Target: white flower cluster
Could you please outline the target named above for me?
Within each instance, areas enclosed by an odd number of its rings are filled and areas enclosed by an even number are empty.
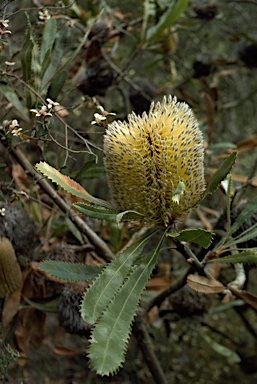
[[[41,117],[44,121],[49,116],[51,117],[52,115],[51,110],[52,112],[53,107],[57,106],[60,104],[57,102],[52,101],[50,98],[47,98],[47,105],[43,105],[40,110],[34,109],[30,109],[30,112],[35,113],[36,118],[37,117]]]
[[[114,113],[110,113],[106,111],[105,111],[103,107],[99,105],[99,106],[96,107],[100,110],[100,115],[99,113],[95,113],[94,116],[95,120],[91,122],[92,125],[96,124],[100,126],[106,127],[107,125],[107,116],[109,115],[113,115],[113,116],[117,115]]]
[[[5,120],[4,119],[3,124],[0,128],[5,130],[7,134],[10,133],[14,136],[21,136],[21,133],[22,129],[19,124],[18,121],[19,120],[14,119],[11,121]]]

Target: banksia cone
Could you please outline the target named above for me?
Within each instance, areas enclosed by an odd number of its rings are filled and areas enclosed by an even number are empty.
[[[105,163],[110,191],[117,208],[122,211],[131,210],[137,211],[143,215],[144,224],[159,224],[167,226],[172,224],[179,216],[187,212],[198,203],[205,186],[204,177],[204,155],[203,140],[201,132],[191,110],[187,104],[178,102],[176,98],[165,97],[161,103],[151,104],[149,114],[143,113],[142,117],[136,116],[133,112],[128,117],[128,122],[115,121],[109,125],[104,138],[104,145]],[[182,185],[183,192],[177,193]]]
[[[16,290],[19,286],[22,280],[22,275],[21,270],[16,257],[15,252],[11,243],[7,238],[0,238],[0,297],[4,297],[8,294]]]

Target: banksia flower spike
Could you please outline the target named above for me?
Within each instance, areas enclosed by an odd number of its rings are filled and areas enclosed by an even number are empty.
[[[176,98],[170,96],[161,102],[151,104],[149,114],[143,113],[142,117],[137,116],[133,111],[128,117],[128,122],[115,121],[109,125],[104,138],[104,145],[105,163],[110,191],[117,209],[121,211],[133,210],[142,214],[145,225],[152,224],[169,226],[180,216],[196,206],[199,201],[205,186],[204,177],[204,151],[202,134],[198,127],[198,123],[187,103],[178,102]]]

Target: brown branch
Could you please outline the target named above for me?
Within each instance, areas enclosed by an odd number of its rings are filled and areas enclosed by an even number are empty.
[[[155,383],[158,384],[168,384],[167,380],[157,357],[154,351],[153,345],[147,329],[147,324],[143,312],[139,312],[136,318],[135,322],[133,326],[133,333],[137,341],[149,370],[151,373]]]
[[[25,155],[17,148],[11,147],[10,152],[14,159],[22,166],[26,173],[36,181],[44,191],[58,206],[64,213],[69,215],[70,218],[76,227],[84,234],[89,238],[91,242],[95,247],[98,253],[104,260],[109,261],[114,259],[114,255],[106,243],[96,234],[76,212],[72,210],[70,206],[66,202],[51,186],[39,173],[37,173],[32,165],[27,159]]]

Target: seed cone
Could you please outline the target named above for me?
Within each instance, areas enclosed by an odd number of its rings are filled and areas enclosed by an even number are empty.
[[[8,294],[16,290],[19,286],[22,280],[22,275],[21,270],[16,257],[14,249],[11,242],[6,238],[0,238],[0,297],[4,297]]]
[[[180,102],[174,97],[169,96],[167,100],[166,96],[161,103],[151,104],[149,114],[143,113],[142,118],[133,113],[128,116],[128,122],[115,121],[109,125],[104,138],[104,145],[105,163],[110,191],[117,208],[122,211],[129,210],[134,210],[144,215],[143,221],[146,225],[151,224],[171,225],[179,216],[187,212],[198,203],[205,186],[204,177],[204,151],[202,134],[198,127],[197,121],[188,105]],[[180,194],[178,202],[173,198],[180,183],[184,184],[184,192]]]

